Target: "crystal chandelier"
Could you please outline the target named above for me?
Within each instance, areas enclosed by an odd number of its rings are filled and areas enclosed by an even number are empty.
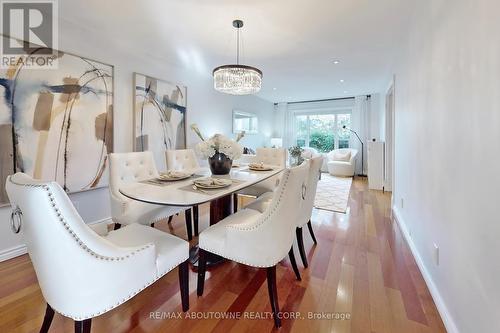
[[[233,25],[237,30],[237,58],[236,64],[219,66],[213,70],[214,84],[215,89],[221,92],[234,95],[240,95],[253,94],[260,91],[262,83],[262,72],[258,69],[254,67],[239,64],[239,36],[240,28],[243,27],[243,21],[239,20],[234,20]]]

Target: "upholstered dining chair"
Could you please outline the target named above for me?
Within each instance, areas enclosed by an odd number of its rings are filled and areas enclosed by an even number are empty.
[[[189,172],[195,173],[200,170],[200,166],[197,158],[195,153],[193,149],[180,149],[176,150],[168,150],[165,152],[166,156],[166,165],[168,170],[184,171]],[[193,215],[194,235],[197,236],[199,235],[198,226],[199,215],[199,211],[198,204],[192,207],[193,211]]]
[[[296,231],[296,237],[300,255],[304,266],[306,269],[308,266],[307,257],[305,253],[302,230],[303,226],[307,225],[314,244],[318,244],[313,231],[311,219],[316,193],[318,181],[320,176],[320,172],[323,162],[323,156],[317,156],[310,159],[310,165],[307,183],[307,189],[305,200],[299,215]]]
[[[302,227],[307,224],[309,231],[314,243],[318,244],[312,228],[311,217],[318,183],[320,175],[320,170],[323,163],[323,156],[319,155],[310,159],[310,165],[306,183],[307,189],[306,195],[301,209],[297,217],[296,237],[300,255],[304,266],[306,269],[308,266],[307,257],[305,251],[303,240]],[[270,206],[272,199],[274,193],[268,192],[249,204],[245,206],[245,208],[263,212]]]
[[[276,264],[289,254],[295,271],[296,267],[292,248],[296,226],[296,216],[298,216],[307,193],[306,185],[309,166],[309,161],[301,165],[284,171],[280,183],[273,196],[272,201],[268,208],[263,213],[250,209],[243,209],[204,230],[199,237],[199,257],[197,295],[203,295],[207,255],[207,251],[212,253],[248,266],[266,268],[268,289],[275,324],[276,328],[281,326],[276,285]]]
[[[140,224],[132,224],[111,232],[102,238],[84,223],[65,192],[57,183],[37,181],[22,173],[17,173],[7,178],[6,189],[12,208],[11,223],[14,231],[22,234],[47,306],[41,332],[48,332],[55,311],[75,321],[75,332],[90,332],[92,319],[113,309],[130,299],[170,271],[179,266],[180,290],[183,310],[187,311],[189,307],[188,270],[189,243],[177,237]]]
[[[143,181],[159,176],[154,160],[153,154],[149,151],[143,152],[115,153],[109,154],[110,160],[110,179],[109,190],[110,194],[112,219],[117,229],[122,225],[127,225],[133,223],[139,223],[154,226],[155,223],[168,217],[170,222],[172,216],[184,211],[186,227],[189,241],[192,239],[192,217],[190,208],[158,205],[141,202],[128,198],[119,192],[119,188],[127,183]]]
[[[252,159],[251,163],[263,163],[267,165],[277,166],[282,168],[286,167],[287,150],[283,148],[256,148],[256,155]],[[238,206],[238,194],[247,196],[258,197],[267,192],[275,190],[280,179],[280,175],[276,175],[255,185],[246,188],[238,192],[233,195],[233,209],[236,213]]]

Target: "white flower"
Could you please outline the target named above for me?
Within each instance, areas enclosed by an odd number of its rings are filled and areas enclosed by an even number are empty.
[[[201,157],[205,159],[209,158],[215,155],[216,151],[213,146],[213,142],[209,142],[212,140],[208,139],[210,140],[200,142],[195,146],[195,150],[197,154]]]
[[[218,152],[224,154],[232,160],[240,158],[243,152],[243,147],[239,143],[220,134],[216,134],[208,139],[199,143],[194,147],[198,155],[203,158],[209,158],[213,156]]]

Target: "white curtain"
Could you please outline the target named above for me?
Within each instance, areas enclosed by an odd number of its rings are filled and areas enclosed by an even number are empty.
[[[359,137],[362,141],[364,145],[363,153],[364,157],[363,170],[362,169],[362,159],[361,148],[362,146],[355,134],[351,132],[350,141],[350,147],[358,150],[358,155],[356,163],[356,174],[362,173],[366,174],[367,170],[367,145],[369,133],[369,129],[368,127],[370,123],[370,102],[369,97],[363,95],[355,97],[354,106],[351,117],[351,129],[357,133]]]
[[[293,111],[288,109],[288,104],[284,102],[278,104],[278,108],[279,112],[283,112],[284,118],[283,141],[283,147],[288,149],[290,147],[295,145],[296,134],[295,131],[295,120],[294,116]]]

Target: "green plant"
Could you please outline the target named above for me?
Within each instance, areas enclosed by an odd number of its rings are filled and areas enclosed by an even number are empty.
[[[328,152],[334,149],[334,134],[332,133],[318,132],[314,132],[310,134],[310,139],[309,146],[317,149],[318,151],[323,152]]]
[[[304,149],[298,146],[293,146],[289,148],[289,150],[290,156],[296,160],[296,165],[300,165],[304,160],[304,159],[302,156]]]

